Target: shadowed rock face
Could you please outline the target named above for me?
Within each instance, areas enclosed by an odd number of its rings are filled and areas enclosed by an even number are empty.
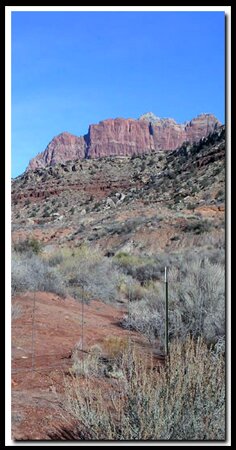
[[[147,113],[139,118],[138,120],[117,118],[118,119],[109,119],[102,121],[97,124],[89,126],[88,134],[80,137],[64,132],[52,139],[45,150],[30,161],[26,171],[53,165],[59,163],[63,163],[69,160],[115,156],[131,156],[135,154],[148,153],[152,151],[165,150],[173,150],[179,147],[187,140],[191,143],[196,142],[205,137],[221,125],[214,115],[210,114],[202,114],[188,122],[179,125],[174,119],[162,119],[156,116],[152,113]]]

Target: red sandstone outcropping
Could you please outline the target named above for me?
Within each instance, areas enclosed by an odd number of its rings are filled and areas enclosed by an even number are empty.
[[[150,112],[137,119],[124,119],[120,118],[104,120],[94,125],[90,125],[88,134],[82,137],[78,137],[66,132],[62,133],[54,138],[49,144],[45,150],[30,161],[27,170],[33,170],[37,168],[54,165],[58,163],[63,163],[69,160],[115,156],[131,156],[135,154],[148,153],[152,151],[165,150],[173,150],[181,146],[184,141],[195,142],[206,136],[222,124],[211,114],[202,114],[190,121],[183,124],[178,124],[174,119],[160,119]]]
[[[86,145],[84,137],[78,137],[71,134],[67,132],[64,132],[53,138],[44,151],[31,160],[27,169],[28,170],[40,168],[44,168],[46,166],[52,166],[58,163],[63,163],[70,160],[83,159],[85,154]]]

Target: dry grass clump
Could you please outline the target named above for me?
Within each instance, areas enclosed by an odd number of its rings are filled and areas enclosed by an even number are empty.
[[[86,352],[82,351],[81,341],[77,343],[72,353],[72,358],[73,364],[70,372],[79,376],[91,377],[92,376],[100,377],[102,376],[119,378],[120,375],[122,375],[121,371],[122,359],[129,346],[129,342],[127,338],[108,335],[101,345],[97,344],[92,345]]]
[[[70,382],[66,381],[66,388],[67,398],[65,408],[77,422],[77,426],[73,430],[73,434],[79,440],[216,440],[225,440],[225,390],[224,359],[222,353],[207,347],[200,337],[196,342],[188,336],[184,343],[177,340],[171,343],[170,352],[170,357],[165,366],[159,366],[158,370],[152,363],[134,350],[123,354],[121,369],[122,377],[105,386],[100,384],[93,378],[87,378],[85,383],[81,383],[81,377],[74,376]]]
[[[105,339],[102,346],[103,350],[106,355],[107,356],[111,358],[117,358],[124,354],[126,350],[127,351],[129,343],[127,337],[121,337],[109,335]]]
[[[95,345],[91,346],[87,352],[82,352],[81,347],[81,342],[78,342],[73,350],[72,354],[72,358],[73,364],[71,370],[71,374],[78,376],[104,376],[104,368],[101,363],[100,358],[102,353],[102,349],[99,345]]]

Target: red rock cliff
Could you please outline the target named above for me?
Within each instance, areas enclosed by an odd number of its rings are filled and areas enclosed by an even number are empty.
[[[37,168],[41,168],[47,166],[51,166],[61,162],[61,164],[69,160],[79,159],[83,159],[85,154],[86,145],[84,137],[78,137],[71,134],[67,132],[64,132],[53,138],[44,151],[31,160],[26,170],[33,170]]]
[[[69,160],[82,159],[86,157],[94,158],[110,156],[130,156],[134,154],[147,153],[153,150],[173,150],[181,146],[184,141],[192,142],[197,141],[206,136],[221,124],[214,115],[208,114],[202,114],[188,122],[183,124],[179,124],[172,119],[162,119],[157,117],[151,113],[147,113],[137,120],[120,118],[104,120],[95,125],[90,125],[88,134],[82,137],[78,137],[67,133],[63,133],[59,135],[52,140],[44,151],[31,160],[27,169],[29,170],[65,162]]]

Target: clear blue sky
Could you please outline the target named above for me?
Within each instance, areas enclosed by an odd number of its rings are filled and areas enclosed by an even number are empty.
[[[224,12],[19,12],[12,12],[12,177],[18,176],[24,171],[30,159],[43,150],[54,136],[64,131],[77,135],[86,134],[89,124],[108,118],[122,117],[127,118],[138,118],[141,114],[150,111],[161,117],[171,117],[180,122],[188,120],[203,112],[213,112],[220,121],[224,122],[224,74],[225,70],[224,51]]]

